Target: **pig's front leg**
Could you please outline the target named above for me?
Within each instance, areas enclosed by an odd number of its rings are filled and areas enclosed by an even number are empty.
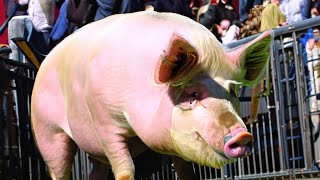
[[[100,97],[94,98],[94,96],[90,96],[92,97],[87,100],[88,105],[91,115],[92,124],[96,134],[97,139],[100,143],[103,149],[104,153],[108,159],[112,168],[116,180],[134,180],[134,166],[133,161],[128,148],[127,139],[126,137],[130,131],[122,127],[106,112],[110,112],[106,108],[106,104],[104,103],[104,99]]]
[[[94,120],[94,126],[97,132],[96,133],[98,140],[100,141],[103,148],[104,152],[110,163],[116,180],[134,180],[134,166],[132,158],[130,154],[129,149],[127,144],[127,140],[124,135],[125,134],[125,130],[121,128],[114,125],[102,125],[104,119],[100,119],[98,120]]]
[[[84,92],[86,103],[89,110],[93,128],[97,139],[100,143],[104,154],[108,159],[113,171],[116,180],[133,180],[135,172],[134,164],[127,144],[129,137],[133,137],[133,131],[126,121],[124,114],[116,104],[109,99],[113,99],[112,91],[110,91],[109,84],[106,84],[106,80],[103,78],[108,70],[103,69],[99,63],[104,62],[100,59],[94,59],[89,67],[86,76]]]

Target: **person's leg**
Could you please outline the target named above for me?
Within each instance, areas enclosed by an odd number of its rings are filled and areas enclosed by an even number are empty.
[[[239,0],[239,19],[242,23],[243,22],[248,18],[248,14],[251,9],[256,5],[262,4],[262,0]]]
[[[27,39],[27,40],[32,48],[40,55],[43,56],[47,55],[49,52],[48,44],[49,32],[40,32],[36,31],[31,25],[31,31],[30,35]]]
[[[262,4],[262,0],[254,0],[252,8],[253,7],[256,5]]]
[[[122,0],[120,9],[119,13],[128,13],[140,11],[144,10],[144,0]]]
[[[115,8],[117,8],[117,0],[98,0],[96,1],[98,5],[98,6],[94,20],[95,21],[99,20],[111,15],[115,12]]]
[[[248,0],[239,0],[239,20],[242,22],[246,20],[248,16],[247,10]]]
[[[26,19],[28,19],[30,20],[29,16],[15,16],[9,21],[8,28],[8,33],[9,45],[12,51],[9,56],[10,59],[15,60],[22,62],[23,60],[23,56],[20,50],[19,49],[11,39],[13,38],[22,37],[26,38],[25,33],[26,35]]]

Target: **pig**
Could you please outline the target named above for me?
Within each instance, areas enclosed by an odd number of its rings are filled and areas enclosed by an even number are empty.
[[[134,180],[135,167],[132,159],[148,148],[156,152],[180,157],[184,161],[189,161],[208,166],[218,168],[250,153],[253,137],[248,131],[239,115],[239,103],[236,90],[242,85],[250,85],[259,82],[268,59],[268,50],[270,42],[270,32],[266,31],[252,41],[231,49],[226,48],[218,42],[212,33],[200,24],[184,16],[172,13],[144,12],[114,15],[85,26],[66,38],[49,53],[39,68],[34,85],[31,102],[31,119],[34,138],[53,179],[69,179],[74,155],[79,147],[99,162],[110,165],[116,180]]]

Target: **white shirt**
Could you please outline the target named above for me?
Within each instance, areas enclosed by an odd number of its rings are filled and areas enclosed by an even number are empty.
[[[54,15],[55,1],[53,0],[19,0],[19,4],[23,5],[28,4],[28,14],[30,17],[34,27],[37,31],[42,32],[47,31],[53,27],[54,23]],[[40,5],[42,4],[43,6]]]
[[[285,21],[289,24],[300,21],[305,19],[304,15],[306,6],[305,1],[306,0],[281,0],[280,7],[280,8],[282,12],[286,17],[287,21]]]

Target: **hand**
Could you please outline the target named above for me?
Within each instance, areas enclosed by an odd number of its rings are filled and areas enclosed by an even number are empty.
[[[280,21],[279,26],[284,26],[289,24],[286,22],[281,22]]]
[[[319,12],[318,12],[317,8],[312,8],[311,10],[311,14],[315,16],[319,16]]]

